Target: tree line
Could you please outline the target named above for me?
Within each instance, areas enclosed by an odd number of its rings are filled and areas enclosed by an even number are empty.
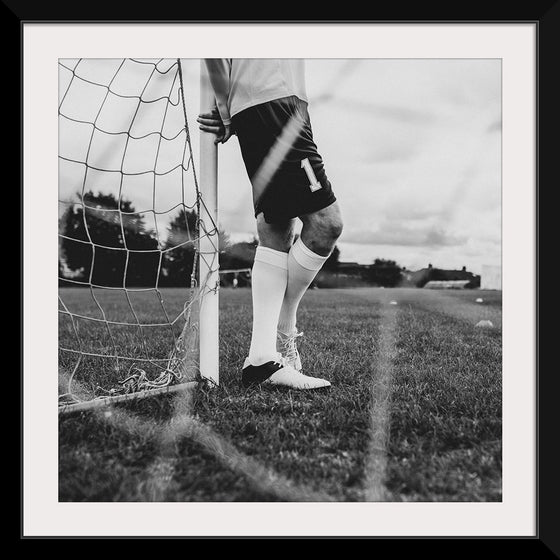
[[[145,215],[138,213],[130,201],[122,198],[118,200],[114,195],[88,191],[82,196],[83,203],[70,205],[60,218],[59,230],[62,234],[59,250],[59,275],[61,285],[78,285],[82,283],[114,287],[122,286],[131,287],[164,286],[189,286],[196,255],[196,235],[197,217],[196,210],[181,207],[173,218],[165,227],[165,236],[148,225]],[[252,268],[258,240],[254,238],[250,241],[231,243],[226,232],[219,230],[218,235],[220,269]],[[401,268],[393,261],[376,259],[372,265],[360,267],[357,275],[371,285],[395,286],[400,282]],[[336,246],[323,268],[323,275],[337,276],[342,272],[339,268],[340,250]],[[158,243],[158,234],[163,241]],[[223,282],[227,283],[229,279],[223,278]]]
[[[189,284],[195,258],[197,214],[195,210],[182,207],[165,228],[164,241],[160,244],[155,230],[148,226],[145,215],[138,213],[130,201],[125,199],[118,200],[114,195],[89,191],[83,195],[83,204],[70,205],[60,219],[59,229],[62,234],[59,251],[59,271],[62,285],[74,285],[78,282],[91,283],[102,286],[124,286],[128,287],[155,286],[157,281],[159,286],[185,286]],[[75,282],[64,282],[65,278]]]

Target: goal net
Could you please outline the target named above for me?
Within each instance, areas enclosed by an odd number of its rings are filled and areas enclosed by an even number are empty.
[[[206,298],[218,292],[217,232],[215,212],[207,207],[196,173],[193,145],[188,123],[189,98],[184,87],[185,66],[180,59],[75,59],[59,60],[59,411],[69,411],[184,388],[200,379],[200,310]],[[193,76],[199,69],[187,63]]]

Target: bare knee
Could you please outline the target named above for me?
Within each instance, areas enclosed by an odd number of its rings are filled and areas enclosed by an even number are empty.
[[[326,208],[316,212],[301,217],[302,221],[304,225],[302,231],[302,240],[310,249],[318,254],[326,256],[330,254],[343,230],[343,221],[338,203],[336,202]]]
[[[333,212],[330,213],[327,222],[328,235],[333,244],[338,240],[341,235],[343,231],[343,222],[340,210],[337,204],[333,209]]]
[[[284,252],[288,252],[294,241],[295,227],[295,220],[291,220],[277,224],[270,224],[265,221],[262,213],[257,216],[257,231],[259,239],[259,244],[265,247]]]

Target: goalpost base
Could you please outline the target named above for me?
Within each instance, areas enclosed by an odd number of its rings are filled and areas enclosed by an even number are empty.
[[[59,415],[67,414],[86,411],[97,409],[128,401],[145,399],[154,396],[165,394],[170,394],[193,389],[199,385],[200,381],[191,381],[183,383],[146,391],[125,394],[94,399],[93,400],[59,406]]]

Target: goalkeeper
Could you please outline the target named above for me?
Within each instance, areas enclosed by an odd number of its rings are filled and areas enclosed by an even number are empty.
[[[304,375],[297,344],[302,334],[297,327],[297,310],[303,295],[331,253],[343,229],[339,207],[324,168],[323,161],[314,142],[308,109],[303,59],[205,59],[216,102],[213,112],[198,115],[200,130],[216,135],[216,143],[224,143],[235,133],[238,138],[242,155],[253,189],[253,202],[259,241],[252,270],[252,301],[253,315],[251,344],[242,371],[242,383],[247,387],[264,383],[299,389],[313,389],[331,386],[330,382],[321,378]],[[299,218],[302,223],[301,235],[294,243],[296,222]]]

